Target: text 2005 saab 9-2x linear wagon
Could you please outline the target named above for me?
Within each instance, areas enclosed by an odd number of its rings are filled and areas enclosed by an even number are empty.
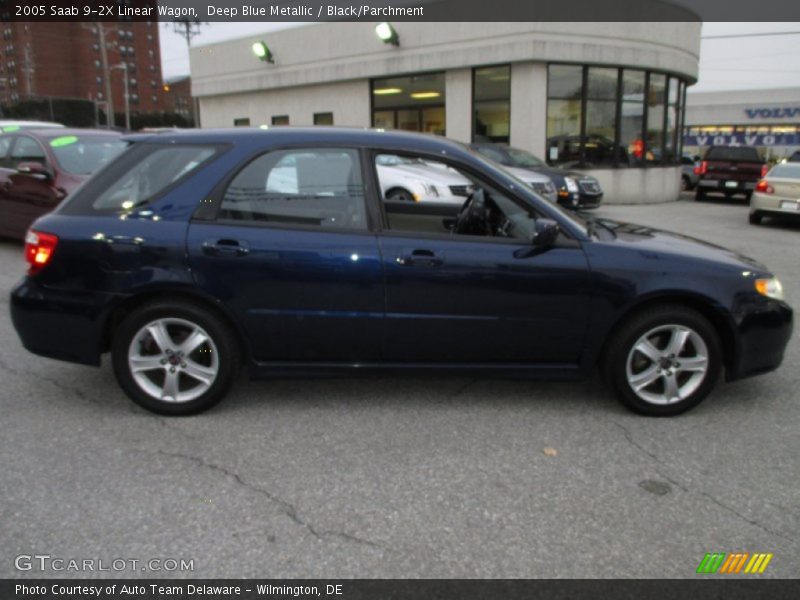
[[[130,147],[52,212],[36,221],[25,240],[29,272],[11,293],[12,320],[26,348],[37,354],[95,366],[109,350],[119,384],[136,403],[162,414],[189,414],[211,407],[225,395],[241,365],[257,376],[379,370],[414,372],[427,371],[557,378],[587,378],[598,365],[622,402],[632,410],[651,415],[674,415],[695,406],[712,390],[723,372],[728,381],[778,368],[791,333],[793,316],[777,279],[763,265],[725,249],[665,231],[602,220],[585,220],[536,195],[530,187],[460,143],[427,135],[320,127],[261,130],[202,130],[133,137]],[[459,172],[473,184],[463,205],[382,199],[378,166],[385,155],[425,160]]]

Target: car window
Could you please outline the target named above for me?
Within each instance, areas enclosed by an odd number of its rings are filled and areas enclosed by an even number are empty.
[[[218,218],[267,224],[282,224],[330,228],[367,229],[367,222],[364,189],[358,152],[353,149],[317,149],[285,150],[266,153],[252,161],[235,176],[224,193]]]
[[[740,146],[731,146],[727,147],[720,146],[711,148],[706,152],[705,160],[721,160],[742,161],[761,162],[761,159],[756,148]]]
[[[68,203],[67,211],[82,208],[89,202],[92,209],[102,211],[124,212],[142,206],[215,154],[216,148],[207,146],[136,144],[131,151],[123,155],[117,169],[100,179],[96,177],[90,180],[90,184],[82,188],[78,198]],[[101,187],[102,191],[95,189]]]
[[[11,162],[12,168],[16,168],[21,162],[36,162],[44,164],[47,163],[45,151],[41,145],[35,140],[27,136],[22,135],[18,137],[11,151]]]
[[[378,154],[375,158],[375,166],[380,186],[388,227],[392,231],[422,234],[461,235],[508,238],[530,241],[535,233],[535,212],[491,186],[460,169],[442,162],[410,156],[403,156],[404,161],[396,162],[385,159],[388,155]],[[459,215],[467,202],[477,192],[485,206],[479,217],[467,225],[459,221]]]
[[[787,163],[776,165],[770,172],[768,177],[793,178],[800,179],[800,163]]]
[[[59,166],[66,172],[81,175],[88,175],[93,173],[101,167],[109,162],[125,148],[127,143],[118,138],[107,136],[85,136],[68,135],[54,138],[48,142]]]
[[[0,135],[0,167],[8,168],[10,164],[9,153],[10,146],[14,136],[4,135]]]

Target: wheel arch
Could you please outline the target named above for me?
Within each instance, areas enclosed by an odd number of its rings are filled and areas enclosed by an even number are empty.
[[[128,297],[113,308],[109,313],[105,320],[101,342],[101,352],[106,352],[110,350],[116,329],[125,317],[144,305],[164,301],[174,302],[181,301],[198,305],[219,317],[222,322],[226,324],[233,333],[241,352],[242,359],[246,362],[251,355],[249,346],[242,330],[235,319],[222,307],[220,303],[209,297],[196,291],[183,288],[159,288],[145,290]]]
[[[707,319],[718,334],[722,351],[722,363],[727,370],[735,365],[738,349],[735,324],[730,314],[717,302],[706,296],[684,292],[669,292],[665,291],[642,297],[622,311],[617,317],[605,333],[601,347],[595,359],[595,365],[602,365],[605,360],[608,347],[616,330],[629,320],[641,312],[662,305],[680,305],[694,310]]]

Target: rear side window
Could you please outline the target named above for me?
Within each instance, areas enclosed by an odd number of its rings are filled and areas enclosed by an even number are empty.
[[[131,149],[89,181],[64,205],[63,212],[70,214],[77,214],[94,211],[109,212],[126,212],[140,207],[148,203],[200,166],[217,152],[217,148],[212,146],[145,144],[135,144]]]
[[[705,160],[726,160],[737,161],[762,162],[757,150],[751,147],[740,147],[733,146],[729,147],[713,147],[708,150]]]
[[[251,162],[234,177],[224,194],[219,215],[220,219],[243,221],[268,225],[278,224],[350,229],[367,229],[364,189],[358,152],[353,150],[325,148],[276,151],[262,155]]]

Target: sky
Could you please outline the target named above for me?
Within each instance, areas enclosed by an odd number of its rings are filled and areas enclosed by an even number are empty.
[[[721,38],[713,39],[707,36],[736,35],[759,33],[800,32],[800,23],[795,22],[759,23],[719,23],[709,22],[703,24],[700,59],[700,73],[698,83],[689,88],[689,92],[775,88],[782,87],[800,87],[800,34]],[[240,22],[236,23],[212,23],[202,26],[200,35],[194,38],[193,45],[199,45],[303,25],[299,23]],[[184,39],[173,32],[172,23],[161,23],[161,34],[162,68],[165,79],[189,74],[188,50]]]

